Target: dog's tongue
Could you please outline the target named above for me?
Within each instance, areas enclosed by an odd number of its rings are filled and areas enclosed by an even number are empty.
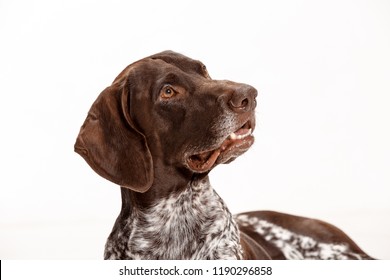
[[[210,152],[210,151],[199,154],[192,158],[190,162],[191,166],[191,168],[199,172],[204,172],[210,169],[215,163],[217,159],[220,154],[220,149],[216,149],[216,150]]]

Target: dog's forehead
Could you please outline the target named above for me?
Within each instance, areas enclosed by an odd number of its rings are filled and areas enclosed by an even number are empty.
[[[199,74],[209,79],[208,71],[207,73],[206,67],[201,61],[193,59],[176,52],[170,51],[165,51],[160,53],[153,55],[148,58],[154,61],[161,61],[174,67],[178,68],[184,72],[189,73],[194,73]],[[157,68],[158,67],[156,63]]]
[[[132,63],[125,68],[115,79],[112,83],[122,83],[127,80],[129,76],[142,76],[142,80],[148,77],[154,78],[154,79],[162,75],[167,74],[170,72],[176,73],[179,72],[185,73],[191,75],[195,74],[207,79],[211,80],[205,65],[201,61],[192,59],[179,53],[171,51],[165,51],[144,58]]]

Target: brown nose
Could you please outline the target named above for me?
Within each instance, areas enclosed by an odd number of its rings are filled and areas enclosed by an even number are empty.
[[[228,102],[229,108],[233,111],[237,113],[243,113],[252,110],[256,107],[256,104],[257,90],[251,86],[243,84],[241,84],[235,88],[234,92],[232,93]]]

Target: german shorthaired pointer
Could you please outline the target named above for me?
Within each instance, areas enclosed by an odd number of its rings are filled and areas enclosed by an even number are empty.
[[[208,173],[218,164],[229,163],[249,149],[254,142],[255,112],[257,91],[252,86],[225,80],[212,80],[201,62],[170,51],[165,51],[140,60],[126,67],[108,88],[102,92],[92,106],[77,138],[75,149],[99,175],[121,186],[122,209],[105,246],[105,259],[371,259],[345,233],[329,224],[316,220],[268,211],[250,212],[233,216],[223,201],[209,184]]]

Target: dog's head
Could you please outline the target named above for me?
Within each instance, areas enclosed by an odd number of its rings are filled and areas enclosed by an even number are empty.
[[[140,60],[130,65],[122,71],[112,84],[102,92],[92,106],[78,136],[74,150],[79,153],[98,174],[115,183],[139,192],[146,192],[153,183],[155,171],[163,166],[170,166],[178,170],[184,170],[188,173],[207,173],[218,164],[230,162],[250,148],[254,141],[253,132],[255,125],[256,89],[248,85],[224,80],[212,80],[201,62],[170,51],[166,51]]]

